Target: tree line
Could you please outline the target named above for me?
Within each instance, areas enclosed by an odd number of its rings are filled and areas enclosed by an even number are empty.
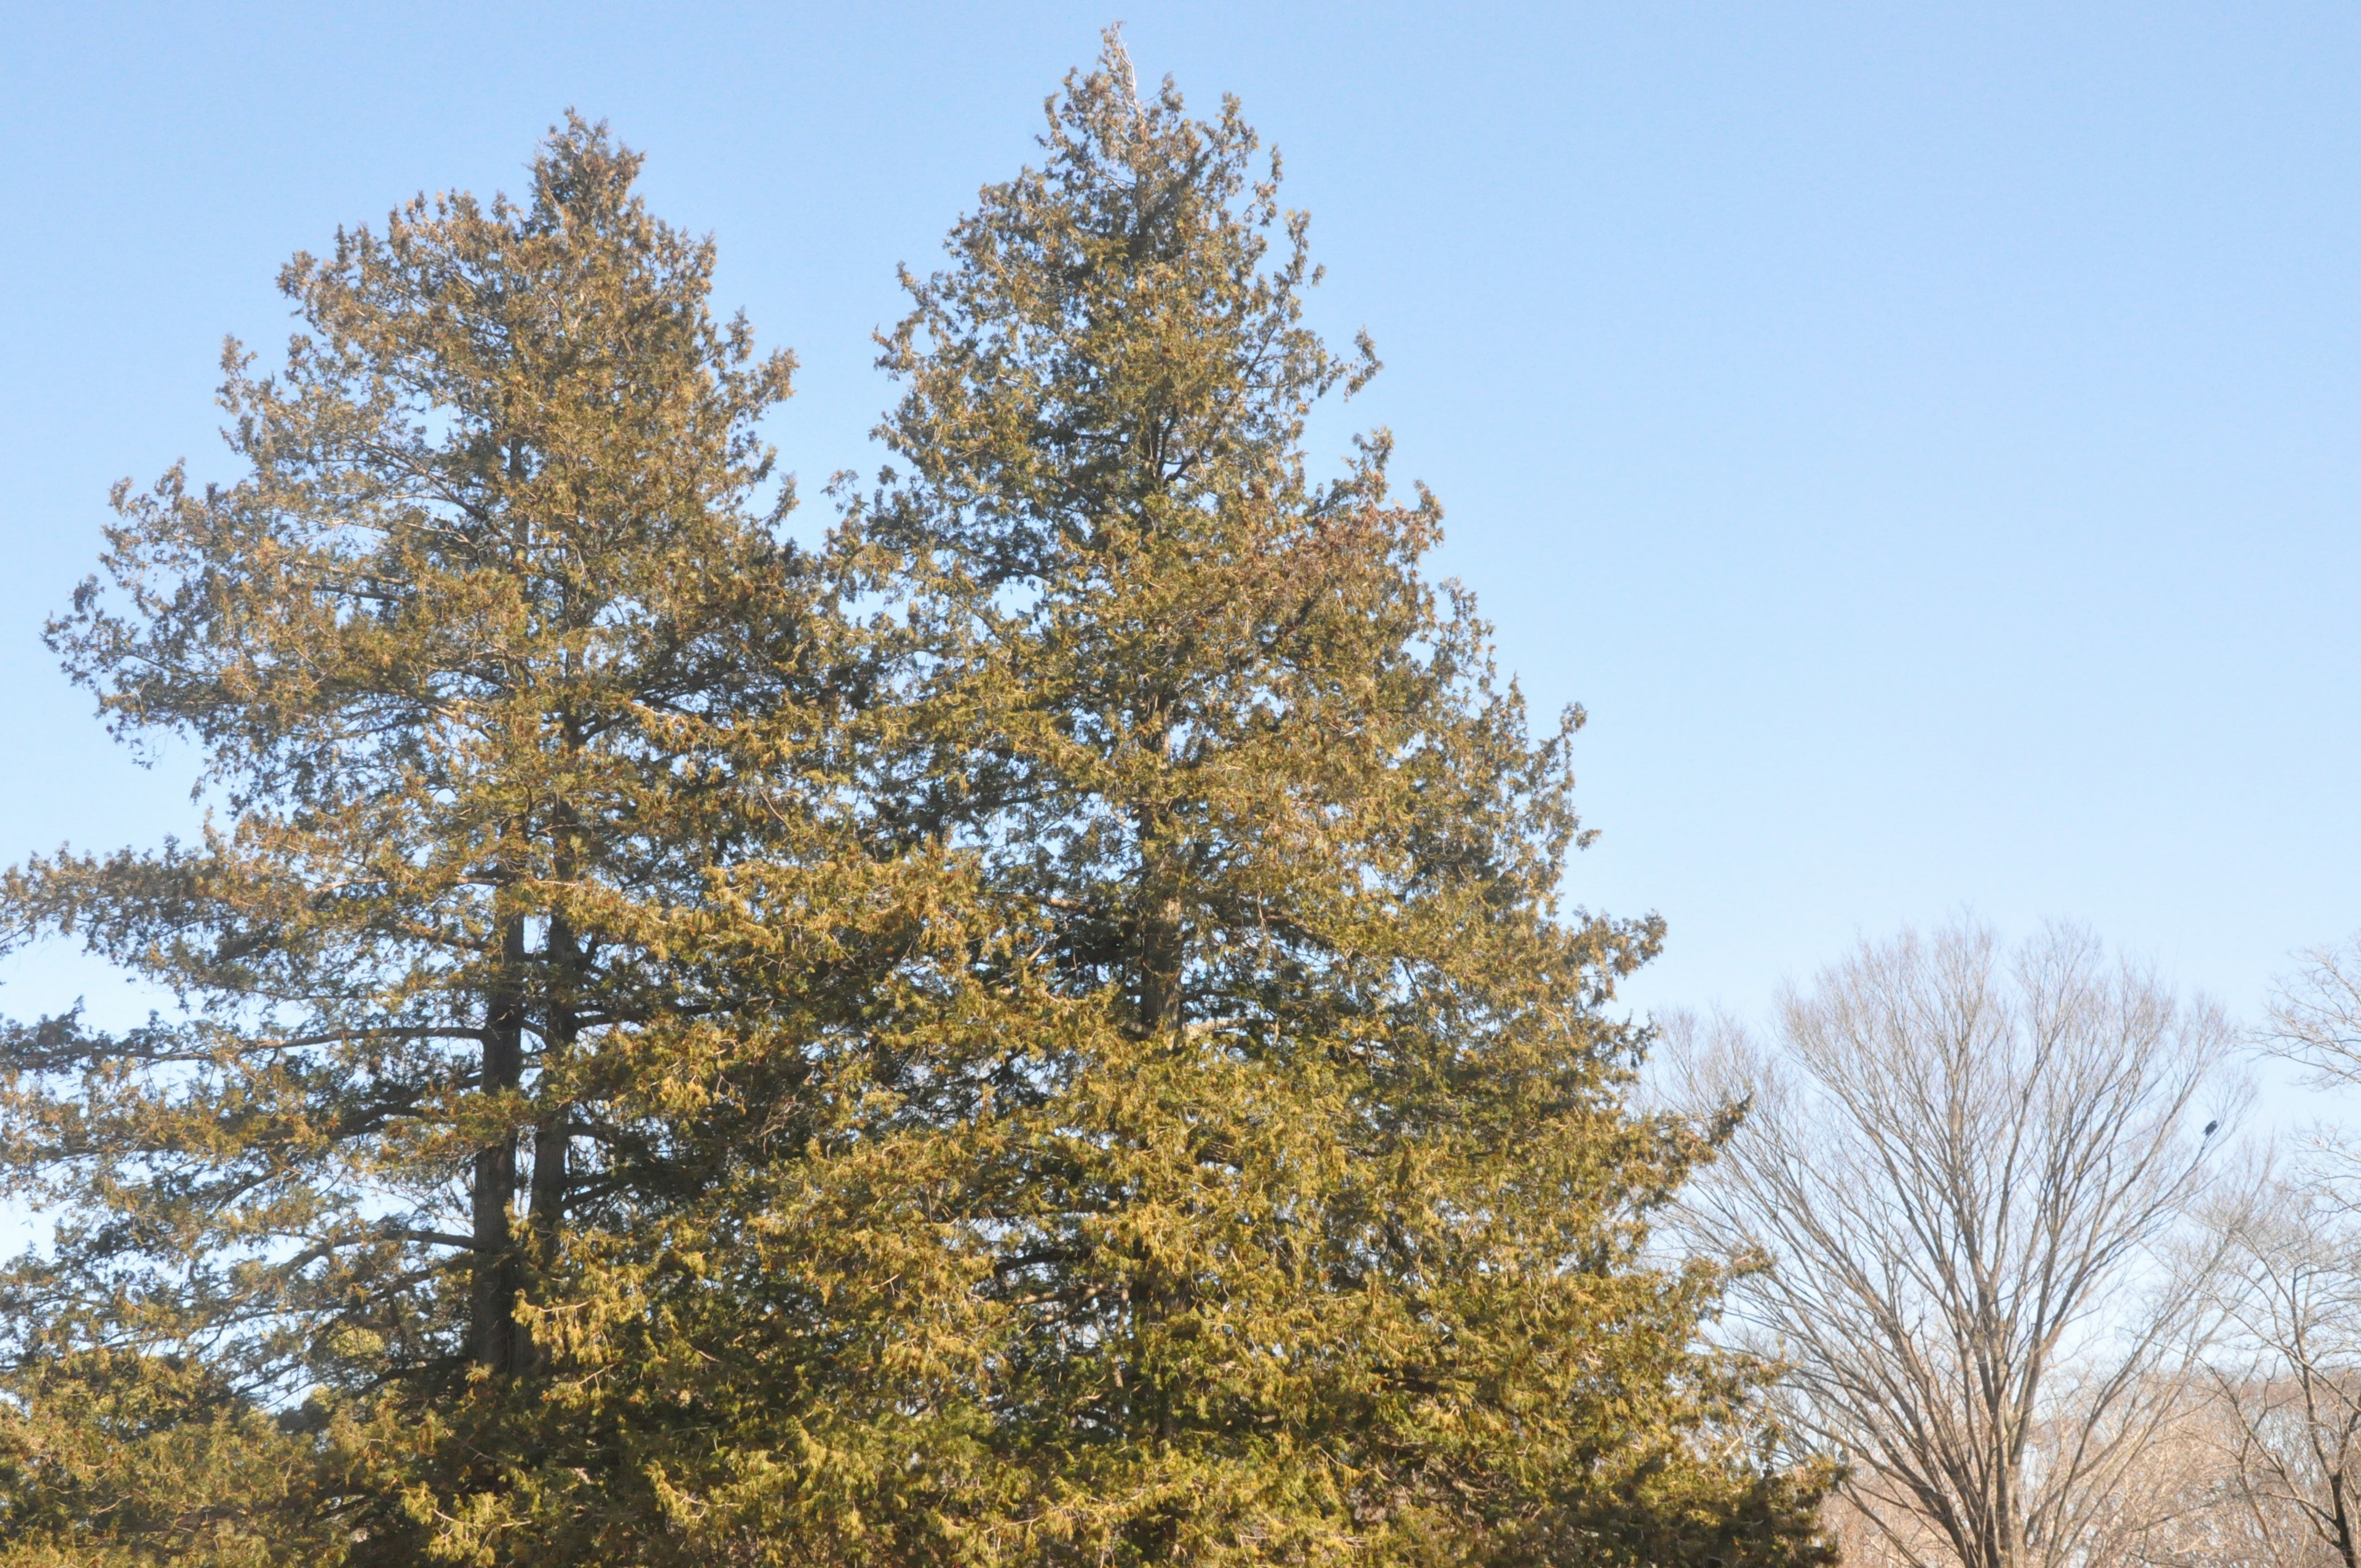
[[[1382,432],[1315,480],[1302,445],[1308,411],[1377,372],[1367,340],[1338,351],[1304,324],[1308,236],[1235,103],[1196,119],[1170,85],[1144,96],[1116,45],[1051,101],[1039,164],[984,190],[880,347],[899,395],[876,432],[892,463],[801,543],[761,423],[790,393],[794,361],[709,307],[713,247],[655,218],[632,192],[640,159],[579,119],[552,133],[522,199],[420,198],[281,273],[298,326],[281,365],[224,353],[233,483],[119,486],[100,566],[48,635],[118,736],[192,747],[209,817],[191,842],[27,860],[0,881],[6,943],[74,939],[173,1003],[125,1031],[68,1013],[0,1029],[0,1174],[55,1230],[0,1276],[0,1561],[16,1563],[1821,1563],[1827,1466],[1783,1441],[1763,1358],[1708,1335],[1732,1267],[1664,1251],[1657,1221],[1728,1128],[1631,1101],[1646,1033],[1612,1003],[1661,930],[1563,906],[1576,711],[1536,732],[1467,596],[1422,575],[1441,509],[1391,487]]]

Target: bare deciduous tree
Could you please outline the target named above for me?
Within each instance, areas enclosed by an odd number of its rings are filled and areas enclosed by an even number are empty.
[[[2316,1085],[2361,1087],[2361,934],[2340,944],[2302,953],[2303,969],[2282,982],[2271,1009],[2263,1044],[2274,1053],[2310,1069]]]
[[[2242,1519],[2250,1533],[2271,1543],[2275,1563],[2361,1568],[2361,1221],[2353,1190],[2361,1172],[2361,1152],[2331,1131],[2290,1179],[2263,1187],[2243,1201],[2222,1204],[2213,1217],[2233,1265],[2218,1277],[2225,1330],[2204,1368],[2219,1473],[2217,1514]],[[2314,1088],[2361,1088],[2361,936],[2301,954],[2303,967],[2281,982],[2260,1040],[2263,1049],[2305,1068]]]
[[[2224,1471],[2225,1504],[2251,1520],[2257,1535],[2275,1542],[2279,1563],[2361,1568],[2361,1237],[2352,1212],[2320,1181],[2274,1184],[2216,1218],[2231,1247],[2232,1266],[2220,1277],[2226,1329],[2204,1366]]]
[[[1697,1190],[1688,1219],[1709,1245],[1763,1261],[1734,1298],[1740,1325],[1788,1364],[1793,1430],[1850,1464],[1847,1499],[1901,1563],[1983,1568],[2062,1568],[2104,1559],[2139,1521],[2125,1518],[2136,1457],[2165,1436],[2185,1405],[2186,1349],[2203,1315],[2203,1293],[2158,1261],[2203,1186],[2212,1133],[2199,1109],[2233,1038],[2215,1008],[2182,1001],[2148,973],[2109,959],[2087,932],[2058,928],[2005,958],[1989,930],[1968,925],[1868,945],[1784,1000],[1777,1041],[1765,1049],[1729,1025],[1671,1050],[1683,1097],[1700,1109],[1743,1101],[1747,1114],[1719,1163]]]

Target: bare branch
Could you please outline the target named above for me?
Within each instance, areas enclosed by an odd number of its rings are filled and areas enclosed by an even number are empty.
[[[1863,948],[1784,1001],[1776,1045],[1766,1049],[1730,1025],[1700,1040],[1693,1025],[1673,1028],[1682,1101],[1700,1115],[1742,1099],[1749,1114],[1685,1212],[1698,1239],[1719,1252],[1770,1259],[1738,1286],[1740,1328],[1790,1368],[1784,1386],[1794,1431],[1850,1464],[1848,1506],[1897,1559],[1988,1568],[2059,1568],[2099,1561],[2125,1529],[2125,1476],[2185,1408],[2191,1354],[2209,1321],[2203,1290],[2165,1264],[2163,1250],[2210,1183],[2216,1131],[2202,1106],[2234,1036],[2213,1007],[2179,999],[2148,974],[2108,959],[2089,934],[2061,927],[2006,956],[1989,931],[1968,925]]]

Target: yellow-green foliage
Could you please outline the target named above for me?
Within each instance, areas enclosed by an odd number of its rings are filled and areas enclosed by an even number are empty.
[[[198,1568],[265,1568],[299,1563],[332,1568],[345,1561],[334,1498],[316,1494],[315,1447],[186,1359],[159,1360],[125,1351],[88,1350],[35,1361],[9,1378],[0,1409],[0,1563],[9,1568],[137,1568],[170,1563]]]
[[[904,396],[881,430],[896,463],[813,554],[773,543],[750,422],[785,391],[785,370],[704,317],[707,259],[626,199],[632,160],[577,125],[544,153],[531,209],[415,208],[289,276],[313,329],[283,391],[232,367],[245,485],[128,504],[109,556],[128,608],[86,594],[60,643],[125,724],[180,726],[209,748],[233,824],[197,851],[36,863],[8,884],[11,911],[182,986],[197,1014],[122,1039],[55,1022],[11,1036],[11,1167],[72,1217],[57,1256],[18,1269],[19,1344],[31,1376],[98,1343],[207,1355],[247,1402],[180,1419],[178,1495],[330,1518],[353,1563],[1817,1563],[1817,1473],[1782,1467],[1749,1364],[1700,1348],[1722,1279],[1651,1251],[1648,1219],[1710,1151],[1710,1133],[1625,1106],[1642,1037],[1609,1004],[1660,932],[1560,907],[1559,875],[1578,839],[1564,723],[1536,741],[1468,601],[1420,575],[1441,510],[1389,489],[1381,433],[1325,484],[1306,471],[1304,415],[1377,369],[1371,352],[1334,356],[1301,320],[1307,240],[1235,107],[1193,121],[1171,89],[1143,101],[1114,45],[1053,104],[1042,167],[985,192],[884,351]],[[30,1519],[80,1506],[21,1464],[9,1483]],[[309,1420],[264,1420],[254,1401],[309,1393]]]

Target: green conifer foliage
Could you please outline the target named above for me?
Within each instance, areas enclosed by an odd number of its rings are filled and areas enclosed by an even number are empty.
[[[318,1475],[313,1445],[193,1364],[104,1350],[88,1350],[36,1362],[7,1381],[7,1403],[0,1406],[0,1563],[10,1568],[142,1568],[171,1563],[188,1568],[267,1568],[297,1563],[330,1568],[345,1560],[334,1508],[307,1490]]]
[[[1193,121],[1170,86],[1144,103],[1114,42],[1052,104],[1042,167],[987,190],[883,352],[905,395],[880,432],[899,466],[814,555],[777,544],[755,421],[785,392],[787,366],[705,313],[710,252],[650,218],[628,193],[635,159],[577,122],[549,144],[528,206],[418,203],[286,274],[305,326],[279,380],[229,360],[238,485],[122,497],[106,569],[53,636],[119,727],[192,737],[227,821],[193,848],[33,862],[0,889],[12,934],[69,933],[187,998],[188,1013],[115,1037],[58,1019],[0,1036],[5,1171],[65,1217],[58,1248],[11,1277],[18,1424],[0,1420],[0,1530],[27,1553],[124,1519],[121,1561],[173,1560],[236,1493],[306,1561],[500,1564],[1817,1563],[1817,1475],[1782,1468],[1754,1394],[1760,1368],[1699,1348],[1722,1278],[1654,1256],[1648,1220],[1712,1147],[1712,1133],[1625,1106],[1642,1035],[1609,1010],[1659,929],[1562,908],[1576,713],[1537,740],[1466,596],[1422,576],[1440,508],[1391,491],[1381,433],[1323,484],[1301,450],[1310,409],[1376,372],[1371,350],[1332,355],[1301,316],[1316,272],[1235,106]],[[112,1468],[85,1457],[127,1420],[146,1423]]]
[[[117,1036],[57,1018],[0,1036],[0,1138],[11,1190],[60,1216],[57,1247],[8,1281],[18,1348],[37,1356],[92,1344],[197,1355],[241,1393],[280,1404],[313,1389],[396,1398],[355,1442],[431,1440],[458,1405],[546,1379],[550,1353],[531,1324],[557,1297],[572,1232],[616,1228],[710,1179],[635,1112],[661,1094],[631,1057],[640,1029],[728,1015],[744,1002],[664,957],[673,927],[727,892],[718,869],[751,851],[791,866],[808,815],[782,808],[795,775],[774,751],[753,779],[732,772],[733,727],[762,718],[768,738],[817,736],[851,671],[816,565],[780,543],[757,420],[787,394],[791,361],[707,313],[712,248],[651,218],[630,190],[639,159],[577,120],[544,148],[526,204],[423,198],[282,275],[301,323],[281,374],[264,379],[232,344],[222,396],[245,477],[198,492],[175,469],[145,495],[120,487],[103,566],[50,639],[120,733],[180,735],[198,748],[217,820],[196,844],[99,857],[61,853],[8,874],[0,900],[11,941],[62,933],[178,995],[184,1009]]]
[[[1300,442],[1311,403],[1376,367],[1327,352],[1299,313],[1311,272],[1301,218],[1282,213],[1235,107],[1199,123],[1170,88],[1145,104],[1114,46],[1052,105],[1044,167],[987,190],[884,353],[906,394],[881,433],[906,466],[847,527],[905,634],[879,818],[943,850],[944,889],[873,1058],[896,1062],[794,1163],[753,1171],[697,1223],[698,1309],[662,1313],[672,1341],[630,1359],[680,1368],[714,1426],[642,1453],[689,1552],[781,1563],[1817,1563],[1814,1476],[1779,1469],[1752,1395],[1757,1369],[1697,1348],[1719,1275],[1650,1261],[1647,1219],[1711,1147],[1708,1135],[1624,1108],[1641,1035],[1608,1014],[1615,982],[1653,951],[1658,930],[1559,908],[1563,857],[1577,843],[1564,726],[1537,742],[1466,599],[1420,576],[1440,510],[1391,496],[1380,435],[1330,485],[1309,480]]]

